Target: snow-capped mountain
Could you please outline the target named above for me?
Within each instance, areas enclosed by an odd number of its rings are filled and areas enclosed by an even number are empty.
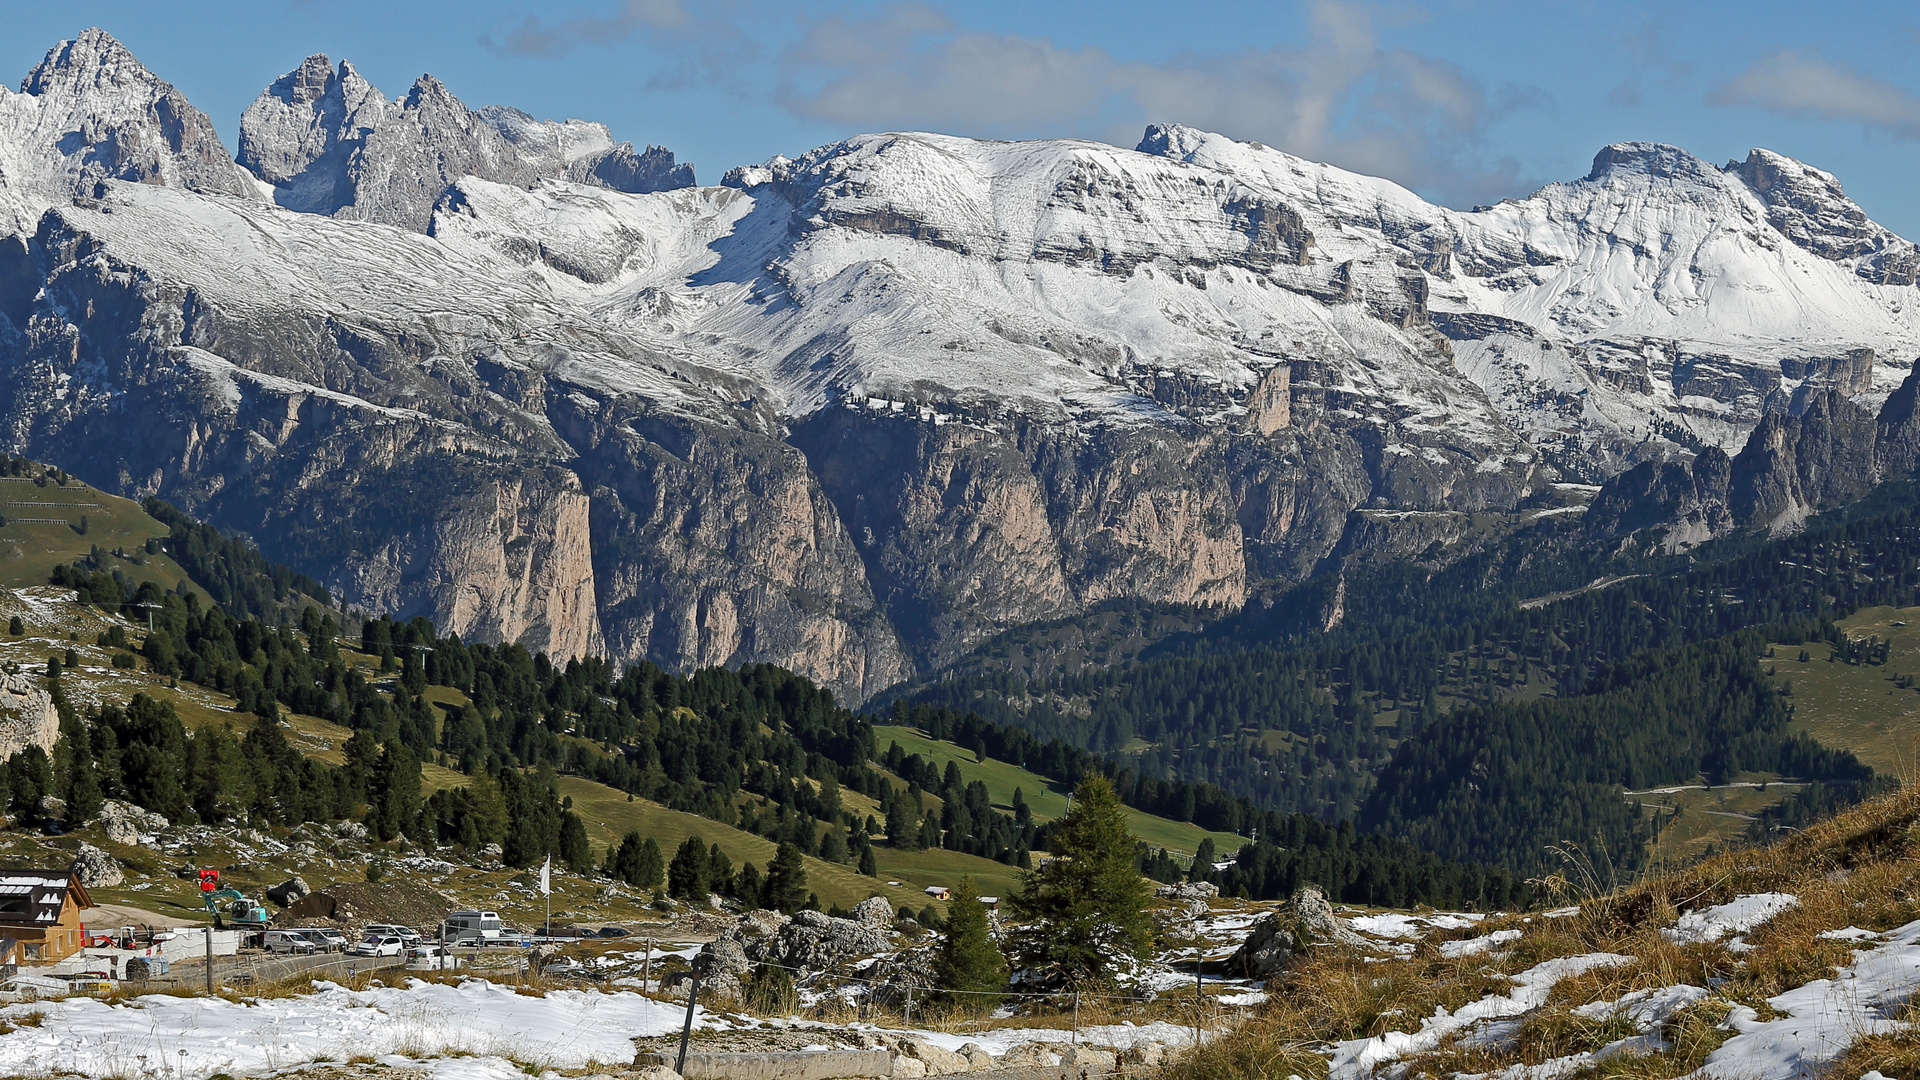
[[[326,55],[314,55],[270,86],[241,116],[238,163],[272,186],[274,201],[291,209],[422,229],[450,182],[466,176],[523,185],[545,177],[639,193],[693,186],[693,168],[675,164],[672,153],[656,146],[636,155],[630,143],[615,144],[604,125],[578,121],[540,121],[504,105],[472,111],[435,78],[423,75],[404,98],[388,100],[344,60],[335,71]]]
[[[21,94],[0,98],[0,150],[0,171],[24,196],[0,245],[0,411],[8,442],[130,493],[157,492],[238,528],[371,609],[426,612],[462,634],[683,666],[767,659],[809,673],[855,698],[941,664],[998,630],[1121,597],[1238,607],[1334,559],[1374,552],[1438,555],[1504,515],[1516,520],[1641,461],[1738,449],[1761,418],[1835,396],[1870,410],[1903,380],[1920,348],[1913,245],[1867,220],[1830,175],[1763,150],[1722,168],[1650,143],[1605,147],[1587,177],[1470,213],[1434,206],[1399,186],[1202,131],[1156,125],[1135,150],[1079,141],[988,142],[925,134],[873,134],[734,171],[704,189],[657,147],[637,155],[597,125],[466,106],[428,76],[394,102],[344,64],[316,56],[271,86],[242,117],[240,168],[221,156],[203,115],[170,142],[148,128],[188,107],[101,32],[57,47]],[[140,147],[140,168],[111,172],[63,147]]]
[[[31,233],[39,216],[47,207],[89,194],[104,180],[124,180],[246,197],[256,195],[256,181],[228,155],[207,115],[190,105],[180,91],[153,75],[110,35],[93,28],[55,47],[27,76],[17,94],[0,86],[0,234]]]

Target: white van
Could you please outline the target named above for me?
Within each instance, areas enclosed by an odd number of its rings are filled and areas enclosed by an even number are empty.
[[[262,949],[269,953],[310,954],[318,951],[319,946],[303,932],[286,930],[268,930],[262,934]]]
[[[445,934],[447,942],[477,945],[492,944],[501,937],[502,927],[500,915],[493,911],[462,910],[449,913],[445,923]]]

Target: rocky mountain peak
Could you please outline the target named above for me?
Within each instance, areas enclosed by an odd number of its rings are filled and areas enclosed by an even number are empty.
[[[1870,220],[1864,211],[1847,196],[1836,176],[1775,152],[1755,148],[1743,162],[1728,163],[1727,171],[1738,176],[1767,206],[1767,222],[1796,245],[1820,257],[1839,262],[1856,261],[1856,274],[1880,284],[1914,285],[1920,263],[1913,244]]]
[[[1619,174],[1636,174],[1663,179],[1714,182],[1718,179],[1718,169],[1679,147],[1653,142],[1621,142],[1603,147],[1596,155],[1586,180],[1598,182]]]
[[[209,118],[189,103],[183,94],[148,70],[117,39],[95,27],[55,46],[23,81],[21,94],[0,93],[0,231],[28,231],[45,208],[91,192],[104,180],[121,180],[178,187],[201,192],[254,196],[253,181],[230,159]]]
[[[22,92],[38,96],[50,92],[71,91],[80,87],[120,87],[132,84],[155,86],[164,84],[138,61],[129,50],[110,34],[99,28],[88,28],[71,40],[61,42],[51,49],[41,63],[33,69],[23,81]]]
[[[344,60],[333,70],[326,55],[315,55],[268,87],[242,115],[239,163],[275,187],[275,202],[294,210],[375,221],[426,232],[435,205],[463,175],[522,186],[541,179],[558,179],[640,193],[693,185],[692,167],[676,163],[670,151],[654,147],[636,155],[629,143],[615,145],[603,125],[535,120],[521,111],[495,106],[475,112],[434,75],[422,74],[404,98],[390,102]]]
[[[1209,137],[1207,133],[1178,124],[1154,124],[1148,125],[1142,138],[1135,148],[1137,152],[1180,160],[1191,160],[1191,155]]]

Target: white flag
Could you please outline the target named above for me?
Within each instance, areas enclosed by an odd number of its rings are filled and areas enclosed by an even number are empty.
[[[550,895],[550,886],[551,856],[549,855],[543,865],[540,877],[539,887],[542,895]]]

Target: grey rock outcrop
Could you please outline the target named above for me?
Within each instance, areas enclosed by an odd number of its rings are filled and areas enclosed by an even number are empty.
[[[856,905],[848,912],[848,919],[883,933],[891,928],[896,916],[894,908],[885,896],[875,895]]]
[[[1253,978],[1263,978],[1286,967],[1296,956],[1317,945],[1330,945],[1366,950],[1374,947],[1367,940],[1340,923],[1320,890],[1313,886],[1303,886],[1281,907],[1265,916],[1252,927],[1247,938],[1228,960],[1228,970]]]
[[[335,69],[326,55],[314,55],[268,87],[241,116],[238,162],[274,188],[276,203],[294,210],[379,222],[426,232],[434,208],[451,184],[465,176],[524,186],[542,179],[568,180],[637,193],[693,186],[693,168],[675,163],[670,152],[654,146],[637,155],[629,143],[614,144],[605,126],[577,121],[541,122],[517,110],[497,106],[472,111],[433,76],[421,76],[404,98],[389,101],[345,60]]]
[[[26,674],[0,674],[0,761],[5,761],[30,746],[35,746],[51,756],[59,737],[59,718],[50,693],[37,676]]]
[[[142,835],[155,835],[167,829],[170,823],[165,816],[147,811],[140,807],[115,799],[104,800],[96,819],[108,839],[116,843],[132,846],[140,843]]]
[[[1916,367],[1874,416],[1833,387],[1808,395],[1799,413],[1769,412],[1731,461],[1714,449],[1702,452],[1690,466],[1675,462],[1648,462],[1620,474],[1605,485],[1589,508],[1586,527],[1593,535],[1618,536],[1645,529],[1662,530],[1665,547],[1677,551],[1744,526],[1779,533],[1795,531],[1813,514],[1857,500],[1882,481],[1910,477],[1920,461],[1920,367]]]
[[[39,815],[44,819],[64,821],[67,813],[67,804],[65,800],[51,794],[41,795],[36,806]]]
[[[77,875],[82,885],[90,889],[116,886],[124,882],[124,874],[117,860],[105,851],[82,842],[71,865],[72,872]]]
[[[267,889],[265,894],[268,900],[284,908],[290,906],[310,894],[312,890],[301,877],[296,876]]]

